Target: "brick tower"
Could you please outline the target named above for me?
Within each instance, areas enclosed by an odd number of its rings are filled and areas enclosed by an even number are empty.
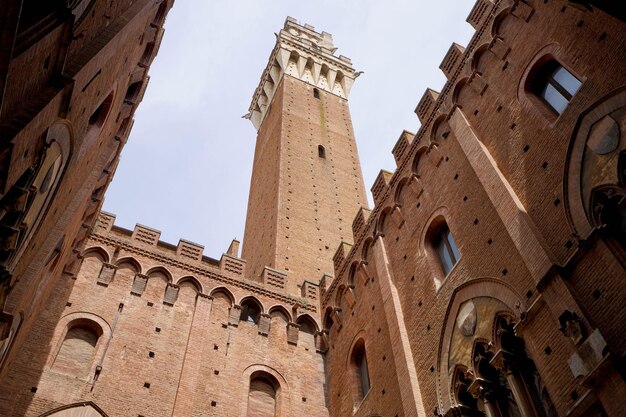
[[[288,294],[299,293],[298,286],[305,280],[317,281],[324,273],[333,271],[332,256],[338,242],[351,235],[351,220],[358,208],[367,204],[360,166],[347,99],[354,80],[358,75],[353,68],[350,60],[342,55],[337,58],[331,35],[325,32],[317,33],[311,25],[300,25],[292,18],[287,18],[284,27],[277,36],[277,41],[253,98],[248,116],[258,131],[250,191],[242,257],[248,261],[247,267],[252,280],[259,280],[266,267],[286,272],[288,277],[283,287]]]

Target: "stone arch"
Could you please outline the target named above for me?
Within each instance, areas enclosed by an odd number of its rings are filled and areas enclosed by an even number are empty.
[[[440,206],[433,211],[428,219],[424,224],[420,233],[420,238],[418,242],[417,252],[418,256],[426,256],[426,243],[429,231],[432,230],[433,224],[437,222],[437,220],[444,219],[449,225],[449,211],[448,207],[444,206]]]
[[[157,276],[165,279],[167,283],[172,283],[173,281],[172,274],[165,267],[161,266],[157,266],[151,268],[147,271],[145,275],[147,275],[149,278]]]
[[[385,233],[388,229],[391,218],[390,214],[392,210],[392,207],[385,207],[380,213],[377,220],[376,224],[376,228],[375,232],[376,236],[385,236]]]
[[[581,77],[578,73],[562,54],[562,47],[557,43],[551,43],[541,47],[533,56],[524,69],[518,82],[517,93],[517,98],[520,104],[528,106],[543,116],[546,126],[553,122],[558,116],[554,110],[543,100],[537,96],[533,89],[533,81],[544,66],[544,64],[550,61],[555,61],[578,79],[583,82],[585,77]]]
[[[495,17],[491,26],[491,33],[493,38],[500,37],[506,39],[505,35],[507,35],[513,20],[516,19],[512,14],[512,7],[505,8]]]
[[[435,120],[432,125],[430,136],[431,143],[438,144],[442,143],[449,135],[451,130],[448,124],[447,119],[447,115],[441,113]]]
[[[342,284],[337,288],[337,289],[335,297],[335,305],[340,307],[343,303],[343,296],[346,289],[346,285]]]
[[[334,324],[334,319],[333,321],[332,315],[334,310],[332,306],[328,306],[325,311],[324,315],[323,326],[324,330],[330,332]]]
[[[354,287],[355,288],[357,287],[359,283],[357,281],[357,274],[358,268],[360,263],[357,261],[353,261],[350,266],[348,276],[348,284]]]
[[[102,263],[109,263],[109,255],[108,253],[103,247],[99,246],[95,246],[87,249],[83,252],[82,256],[83,258],[92,257],[98,258]]]
[[[281,305],[275,305],[271,307],[270,307],[268,311],[268,313],[271,317],[273,314],[281,314],[284,316],[288,323],[292,323],[292,317],[291,315],[285,307]]]
[[[142,266],[141,265],[135,258],[131,257],[124,257],[119,259],[115,262],[115,266],[119,269],[123,269],[124,268],[129,269],[138,274],[141,274],[142,270]]]
[[[296,323],[301,326],[300,328],[302,329],[302,325],[305,324],[311,327],[311,329],[315,332],[313,333],[317,333],[321,330],[316,320],[311,317],[310,315],[305,313],[298,316],[297,320],[296,318]]]
[[[204,293],[204,292],[202,284],[198,281],[198,279],[193,276],[184,276],[179,279],[176,283],[176,285],[182,288],[182,287],[187,286],[191,287],[198,293]]]
[[[452,95],[452,101],[453,105],[463,108],[462,103],[468,98],[474,94],[470,85],[469,81],[469,77],[466,77],[459,80],[455,85]]]
[[[576,235],[583,239],[587,238],[596,227],[586,205],[585,199],[591,197],[583,195],[583,190],[581,185],[583,166],[587,142],[594,125],[608,115],[622,108],[626,108],[626,87],[622,87],[606,95],[594,103],[584,111],[580,115],[570,141],[566,159],[563,185],[566,204],[566,211],[571,228]],[[615,177],[616,182],[620,178]]]
[[[94,350],[90,360],[89,368],[85,374],[78,376],[84,379],[90,379],[93,375],[95,368],[99,363],[99,361],[103,354],[106,345],[105,341],[110,339],[112,330],[108,322],[103,318],[95,314],[87,312],[75,312],[63,316],[58,322],[53,335],[53,354],[49,355],[46,366],[49,369],[53,368],[68,333],[73,328],[82,327],[92,329],[97,336],[97,341],[94,347]]]
[[[369,256],[374,240],[375,239],[371,236],[370,236],[365,239],[365,240],[362,246],[361,256],[364,262],[367,263],[367,260]]]
[[[427,161],[425,156],[428,152],[428,146],[424,145],[418,149],[413,160],[412,167],[412,171],[413,175],[419,178],[421,173],[423,172],[423,168]]]
[[[516,311],[524,311],[528,308],[525,298],[520,296],[509,284],[495,278],[485,277],[471,280],[455,288],[448,304],[440,337],[437,358],[438,367],[437,384],[437,396],[440,410],[446,410],[455,404],[452,394],[450,381],[451,371],[448,363],[453,332],[457,325],[457,316],[464,302],[481,297],[494,299],[503,304],[512,315]]]
[[[253,364],[244,369],[242,376],[243,379],[242,384],[245,389],[242,390],[241,406],[240,415],[247,415],[248,399],[251,383],[255,378],[259,376],[267,378],[275,384],[278,384],[278,387],[275,386],[277,393],[275,415],[284,417],[285,415],[284,411],[289,400],[289,385],[283,374],[274,368],[264,364]]]
[[[265,313],[264,307],[260,301],[256,297],[252,296],[246,296],[240,300],[239,304],[241,308],[240,321],[258,324],[260,319],[261,315]]]
[[[217,287],[212,290],[211,291],[209,295],[215,299],[220,297],[224,298],[229,301],[231,308],[235,303],[235,298],[231,291],[230,291],[225,287]]]
[[[491,58],[489,51],[490,43],[486,42],[479,46],[473,53],[471,58],[470,67],[472,72],[476,72],[480,74],[484,74],[487,66],[486,64]]]
[[[83,157],[94,144],[103,131],[105,126],[114,118],[112,116],[114,104],[118,101],[117,86],[118,82],[116,81],[112,88],[104,98],[98,104],[89,117],[87,129],[81,142],[81,146],[78,152],[78,156],[79,158]]]
[[[90,401],[86,401],[62,406],[41,414],[40,417],[108,417],[104,411],[94,403]]]
[[[240,301],[238,305],[242,305],[248,302],[252,302],[256,304],[259,308],[260,309],[260,313],[265,313],[265,310],[262,303],[259,301],[257,297],[251,295],[243,297]]]
[[[408,193],[407,187],[411,180],[411,177],[403,177],[398,183],[394,195],[394,201],[395,205],[402,208],[405,204],[407,197],[407,191]]]

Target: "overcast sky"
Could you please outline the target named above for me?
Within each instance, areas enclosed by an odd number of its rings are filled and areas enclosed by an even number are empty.
[[[351,57],[355,69],[365,71],[356,81],[349,98],[352,118],[367,191],[381,168],[395,170],[391,150],[403,129],[415,132],[420,124],[413,111],[426,88],[442,89],[445,79],[438,66],[453,41],[466,46],[474,30],[465,20],[475,1],[469,0],[177,0],[165,23],[165,35],[159,52],[150,69],[150,84],[135,116],[135,123],[115,177],[107,193],[103,209],[116,215],[116,224],[133,230],[136,222],[161,230],[161,239],[174,244],[181,238],[205,245],[205,255],[219,259],[234,237],[243,240],[243,235],[256,133],[250,121],[243,119],[275,41],[274,33],[281,29],[287,16],[332,34],[339,54]]]

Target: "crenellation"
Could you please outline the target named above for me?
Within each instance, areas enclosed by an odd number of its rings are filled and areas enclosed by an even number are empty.
[[[268,64],[263,72],[260,82],[253,96],[252,102],[245,117],[251,120],[256,129],[259,129],[274,98],[275,92],[283,77],[287,75],[303,81],[319,89],[338,96],[343,99],[347,99],[353,83],[358,75],[352,67],[352,63],[350,59],[342,55],[338,57],[334,55],[336,50],[333,44],[332,35],[326,32],[318,33],[309,25],[302,26],[292,19],[287,19],[283,27],[277,36],[277,43],[270,56]]]
[[[412,142],[415,137],[415,134],[410,132],[406,130],[403,130],[394,147],[392,150],[392,153],[396,162],[396,165],[400,163],[405,152],[409,149]],[[418,104],[418,108],[420,107]]]
[[[556,2],[478,1],[467,19],[477,30],[465,50],[454,43],[441,64],[448,80],[440,93],[427,89],[415,110],[422,125],[415,134],[403,130],[392,151],[397,167],[394,173],[381,171],[372,188],[375,207],[367,209],[347,103],[352,70],[349,59],[336,55],[331,35],[288,17],[280,33],[248,115],[259,130],[243,251],[235,238],[219,260],[203,255],[204,246],[181,239],[176,245],[161,241],[159,231],[137,224],[132,231],[115,225],[115,215],[99,211],[103,193],[113,172],[147,78],[144,69],[158,48],[159,28],[171,3],[122,0],[108,11],[127,20],[102,27],[99,11],[84,18],[85,35],[70,44],[97,46],[94,51],[71,53],[74,71],[77,58],[90,60],[120,32],[135,30],[128,47],[118,49],[133,60],[121,78],[128,92],[113,105],[123,121],[105,132],[115,146],[94,146],[102,156],[96,167],[86,189],[77,220],[69,226],[44,224],[33,243],[45,236],[49,243],[35,245],[14,271],[0,324],[0,414],[33,417],[73,414],[106,415],[238,416],[242,415],[380,416],[525,415],[621,417],[625,386],[620,370],[626,350],[622,301],[625,296],[621,203],[624,199],[621,132],[626,130],[624,50],[620,48],[626,14],[614,19],[603,9],[587,10]],[[102,77],[107,66],[99,62],[74,82],[90,93],[120,80]],[[560,108],[543,94],[547,82],[560,91],[575,86]],[[12,189],[5,196],[23,196],[29,184],[10,185],[20,176],[14,173],[3,179]],[[67,129],[57,125],[45,137],[67,142]],[[60,188],[48,213],[68,208]],[[39,282],[28,275],[39,267],[43,271]],[[570,77],[568,86],[557,84],[563,75]],[[104,70],[94,78],[95,66]]]
[[[386,195],[390,185],[390,181],[393,176],[393,173],[386,170],[381,170],[378,175],[373,184],[371,190],[375,205],[379,205],[383,200]]]

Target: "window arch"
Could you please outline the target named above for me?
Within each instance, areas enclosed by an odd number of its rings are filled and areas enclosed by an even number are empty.
[[[250,297],[251,298],[247,298],[241,302],[241,308],[240,321],[256,324],[258,324],[259,318],[262,311],[262,307],[255,299]]]
[[[318,157],[325,159],[326,158],[326,154],[325,147],[322,145],[318,145]]]
[[[251,374],[248,396],[247,417],[274,417],[278,416],[280,388],[280,384],[274,376],[266,372],[258,371]]]
[[[534,65],[529,74],[526,81],[525,89],[536,97],[553,112],[560,114],[564,111],[571,100],[581,86],[582,82],[551,55],[547,55],[538,60]]]
[[[77,319],[70,323],[64,336],[63,341],[56,355],[52,368],[56,371],[67,374],[83,377],[88,375],[92,365],[94,356],[98,342],[103,333],[102,328],[96,323],[87,319]]]
[[[458,248],[451,232],[444,218],[439,215],[431,224],[426,235],[426,245],[427,250],[433,258],[437,259],[438,267],[442,274],[445,280],[460,258],[460,254]],[[436,279],[436,285],[438,289],[443,280]]]
[[[359,339],[355,344],[352,350],[350,358],[350,375],[352,387],[354,409],[358,408],[364,398],[370,390],[370,383],[369,372],[365,347],[365,342],[363,339]]]

